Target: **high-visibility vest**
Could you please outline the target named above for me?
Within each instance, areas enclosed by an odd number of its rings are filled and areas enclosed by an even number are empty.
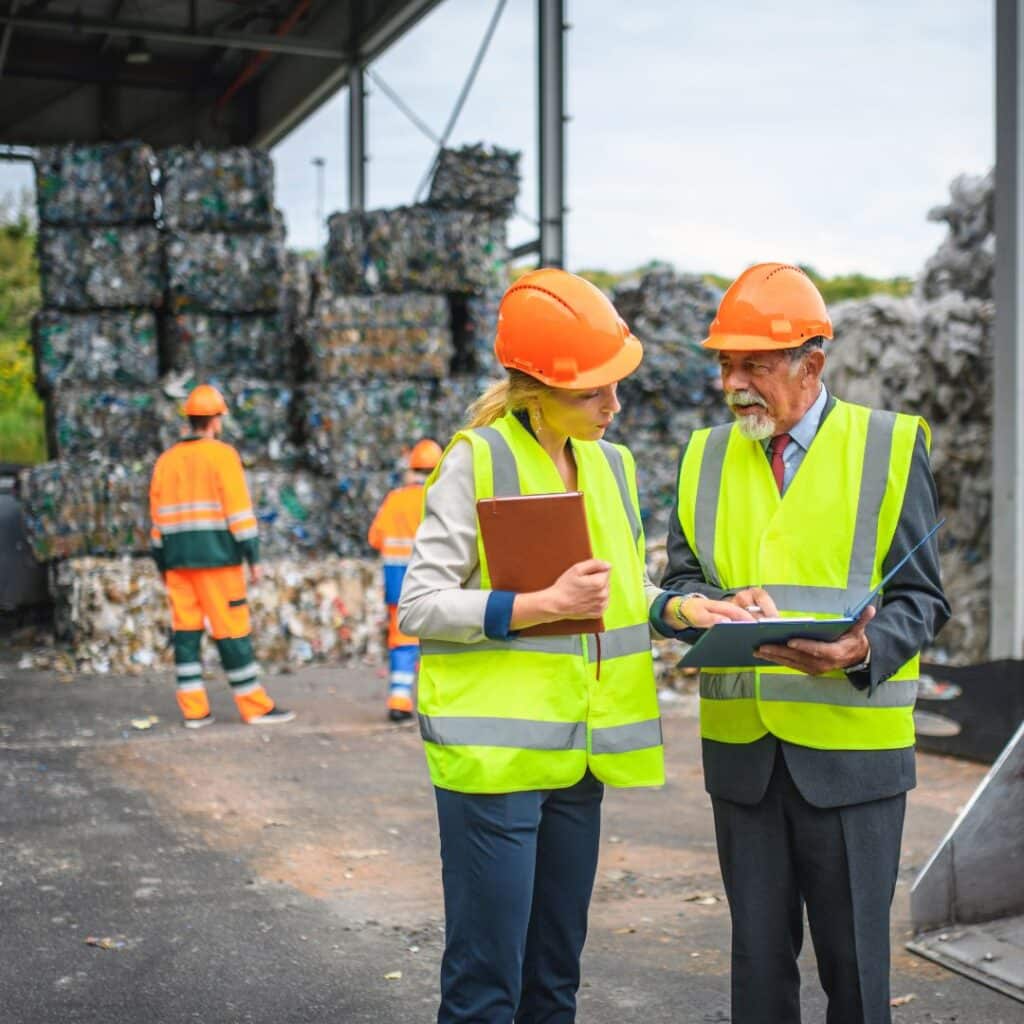
[[[605,442],[572,442],[594,557],[611,563],[610,602],[604,615],[605,631],[598,635],[516,637],[465,644],[422,638],[418,715],[432,781],[439,787],[465,792],[493,793],[569,787],[579,781],[588,767],[599,780],[620,787],[661,785],[664,780],[661,726],[654,677],[644,580],[644,545],[632,457],[626,448]],[[566,491],[551,458],[513,414],[507,414],[488,427],[464,430],[450,444],[468,440],[472,446],[476,499]],[[478,531],[481,589],[491,589],[486,556]],[[428,491],[438,470],[427,482]]]
[[[840,616],[882,580],[883,566],[901,512],[918,430],[930,441],[929,426],[919,417],[880,411],[838,401],[825,419],[784,496],[780,496],[760,443],[744,438],[734,424],[694,432],[681,467],[678,495],[679,523],[710,584],[729,590],[761,585],[771,594],[782,615],[828,619]],[[706,669],[701,672],[701,734],[706,739],[735,744],[751,743],[767,733],[797,744],[820,749],[891,749],[911,746],[919,660],[916,654],[872,693],[855,688],[840,669],[815,677],[783,666]]]
[[[380,506],[368,531],[368,544],[382,554],[384,564],[407,565],[411,556],[414,538],[423,515],[423,485],[418,483],[404,486],[390,491]]]
[[[249,561],[258,561],[258,527],[239,455],[233,447],[216,439],[199,437],[185,439],[164,452],[156,461],[150,485],[151,545],[157,550],[162,569],[219,567],[240,564],[244,558]]]

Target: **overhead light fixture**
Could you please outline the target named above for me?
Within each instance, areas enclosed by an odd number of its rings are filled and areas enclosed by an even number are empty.
[[[138,65],[142,65],[150,63],[152,59],[152,55],[147,46],[145,41],[142,37],[134,36],[129,38],[129,45],[124,57],[124,61],[129,64]]]

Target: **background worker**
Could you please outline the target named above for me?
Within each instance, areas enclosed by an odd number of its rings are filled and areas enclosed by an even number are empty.
[[[702,746],[706,787],[712,798],[719,858],[732,918],[732,1021],[736,1024],[799,1024],[799,957],[805,907],[831,1024],[889,1023],[890,909],[898,868],[907,789],[915,785],[913,708],[917,690],[918,654],[950,617],[939,574],[937,543],[932,537],[886,585],[878,612],[871,606],[848,632],[830,644],[798,639],[758,649],[764,668],[703,670],[700,677]],[[680,626],[697,620],[708,598],[728,600],[756,615],[840,616],[870,591],[937,522],[937,496],[928,461],[929,428],[921,418],[850,405],[829,394],[822,379],[832,327],[821,295],[801,269],[783,264],[759,264],[744,272],[726,291],[704,346],[718,353],[724,395],[735,422],[693,433],[682,455],[677,503],[671,518],[664,588],[689,596],[679,609]]]
[[[221,394],[211,385],[200,385],[191,392],[184,406],[191,432],[157,459],[150,486],[152,554],[165,581],[171,606],[178,701],[187,728],[199,728],[213,722],[203,678],[200,651],[204,622],[208,623],[242,719],[249,724],[272,724],[290,721],[295,713],[278,708],[261,684],[250,635],[250,618],[242,561],[248,563],[251,583],[260,578],[258,530],[239,455],[233,447],[218,440],[227,406]]]
[[[455,436],[425,490],[425,512],[398,605],[401,628],[422,638],[418,712],[438,810],[446,923],[438,1023],[535,1024],[573,1021],[596,864],[604,784],[625,787],[661,785],[664,758],[650,642],[649,606],[662,593],[647,578],[633,458],[626,448],[601,439],[619,410],[616,383],[638,367],[643,350],[606,297],[588,281],[562,270],[544,269],[525,275],[507,290],[500,304],[495,352],[509,376],[488,389],[471,407],[469,425]],[[478,530],[477,499],[581,490],[594,557],[573,565],[543,591],[516,593],[493,589]],[[603,615],[605,631],[598,635],[520,636],[531,625]],[[723,615],[749,619],[749,614],[722,601]],[[665,602],[673,615],[680,598]]]
[[[442,456],[442,448],[432,439],[422,439],[415,444],[408,456],[404,485],[389,492],[380,506],[368,531],[368,543],[382,554],[385,602],[388,612],[389,689],[387,702],[388,716],[391,721],[398,722],[411,719],[413,712],[412,690],[419,662],[419,643],[416,637],[404,635],[398,627],[397,608],[402,585],[413,547],[413,540],[423,515],[423,483]]]

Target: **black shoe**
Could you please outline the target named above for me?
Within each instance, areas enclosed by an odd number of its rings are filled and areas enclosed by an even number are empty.
[[[388,720],[395,723],[410,721],[413,716],[413,712],[393,708],[388,710]]]
[[[276,707],[263,714],[248,719],[246,724],[253,725],[280,724],[292,721],[296,717],[295,712]]]
[[[183,726],[188,729],[197,730],[209,725],[215,721],[213,715],[208,713],[207,715],[201,718],[189,719],[183,720]]]

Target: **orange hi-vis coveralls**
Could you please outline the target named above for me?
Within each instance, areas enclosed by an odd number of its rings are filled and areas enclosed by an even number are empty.
[[[232,446],[208,437],[187,437],[163,453],[156,462],[150,486],[151,540],[153,556],[166,581],[172,615],[178,703],[185,719],[200,719],[209,714],[209,703],[202,675],[200,647],[205,621],[217,645],[222,664],[242,718],[246,721],[270,711],[275,705],[261,684],[250,637],[250,618],[242,562],[259,563],[258,529],[239,455]]]
[[[388,709],[412,713],[413,709],[412,691],[419,660],[419,644],[417,638],[401,633],[397,623],[397,607],[404,575],[412,554],[414,537],[423,515],[423,484],[411,484],[393,490],[385,497],[369,529],[367,542],[383,555],[385,599],[389,614],[388,642],[390,670]]]

